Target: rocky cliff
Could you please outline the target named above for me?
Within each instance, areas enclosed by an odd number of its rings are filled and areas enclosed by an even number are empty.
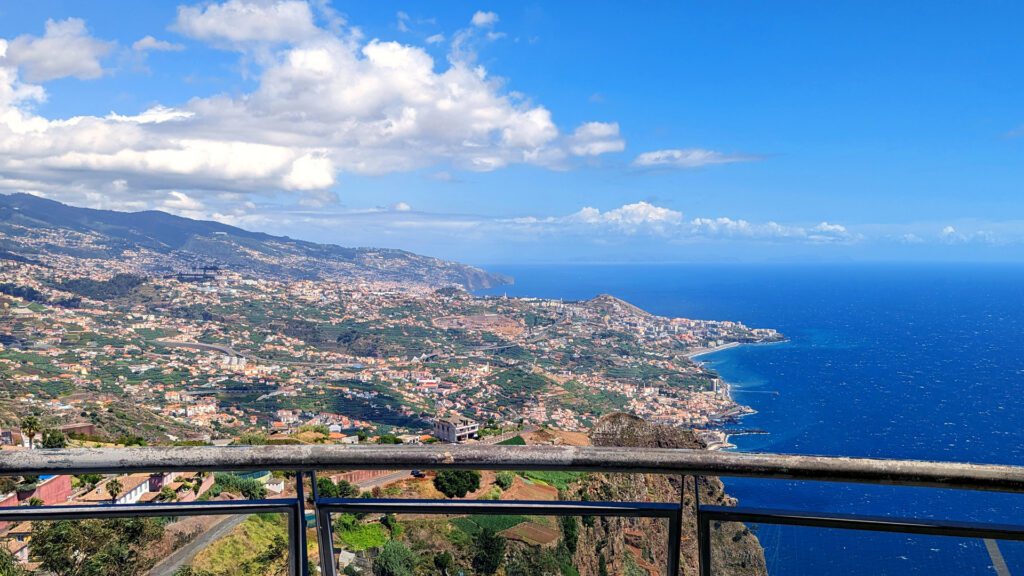
[[[573,561],[581,576],[629,575],[634,576],[663,574],[667,559],[668,524],[664,520],[640,518],[598,518],[584,519],[581,528],[579,542]],[[682,478],[647,474],[591,474],[570,488],[565,498],[586,500],[679,502]],[[612,414],[601,419],[590,434],[593,445],[644,448],[704,448],[702,442],[690,431],[650,424],[641,419],[625,414]],[[715,575],[736,576],[762,576],[767,574],[763,551],[755,535],[742,523],[726,523],[712,528],[713,567]],[[692,477],[687,477],[685,486],[681,573],[688,576],[697,574],[696,522],[693,505],[694,486]],[[735,502],[726,494],[722,482],[713,476],[702,481],[700,499],[705,504],[731,505]]]

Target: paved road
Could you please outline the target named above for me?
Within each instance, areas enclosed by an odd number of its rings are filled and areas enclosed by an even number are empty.
[[[355,483],[362,490],[369,490],[375,487],[382,487],[388,484],[410,478],[412,478],[412,470],[401,470],[390,474]]]
[[[183,566],[187,565],[204,549],[215,541],[227,535],[236,527],[246,520],[247,515],[232,515],[225,518],[184,546],[175,551],[152,568],[148,576],[173,576],[174,572]]]

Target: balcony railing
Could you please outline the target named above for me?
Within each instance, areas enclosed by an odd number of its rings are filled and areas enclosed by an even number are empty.
[[[452,469],[565,471],[676,475],[696,479],[690,486],[699,487],[703,476],[744,477],[907,486],[1024,493],[1024,467],[954,463],[714,452],[701,450],[594,447],[469,445],[396,446],[286,446],[130,448],[10,451],[0,454],[0,475],[33,475],[140,472],[289,470],[296,473],[296,496],[292,498],[208,502],[0,508],[0,522],[124,517],[283,513],[289,517],[289,574],[306,576],[306,506],[314,512],[323,575],[337,575],[330,518],[332,513],[507,514],[573,516],[619,516],[665,518],[669,523],[667,575],[679,574],[683,517],[687,512],[696,516],[700,575],[711,575],[711,529],[714,522],[739,522],[1024,541],[1024,526],[961,522],[944,519],[912,519],[703,505],[695,488],[694,506],[688,510],[683,493],[677,502],[512,501],[368,499],[325,499],[317,493],[316,472],[324,470]],[[310,478],[313,493],[308,501],[304,492],[303,478]]]

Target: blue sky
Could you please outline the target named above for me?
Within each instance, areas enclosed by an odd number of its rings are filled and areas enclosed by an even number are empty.
[[[230,0],[223,2],[38,2],[0,2],[0,192],[28,192],[83,206],[133,210],[153,208],[306,239],[344,244],[398,247],[471,262],[682,261],[1021,260],[1023,236],[1024,77],[1020,3],[888,2],[453,2],[426,3]]]

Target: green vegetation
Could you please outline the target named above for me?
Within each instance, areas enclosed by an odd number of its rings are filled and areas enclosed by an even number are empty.
[[[375,560],[373,566],[373,576],[412,576],[416,563],[416,556],[410,549],[403,544],[395,540],[388,540]]]
[[[353,514],[340,514],[334,522],[333,526],[336,538],[349,550],[354,552],[383,547],[388,540],[388,532],[380,522],[362,523]]]
[[[124,519],[95,519],[76,521],[65,520],[33,523],[31,558],[41,564],[42,569],[56,576],[104,576],[114,574],[121,576],[140,576],[147,573],[153,562],[144,553],[148,547],[160,539],[164,530],[159,521],[152,519],[128,518]]]
[[[330,498],[355,498],[360,496],[360,490],[357,485],[352,484],[345,480],[341,480],[336,484],[329,478],[321,476],[317,478],[317,487],[320,496]]]
[[[487,527],[495,532],[500,532],[518,525],[530,519],[528,517],[520,515],[473,515],[471,516],[461,517],[451,520],[452,525],[471,536],[475,536],[482,532]]]
[[[192,563],[194,574],[216,576],[237,576],[286,574],[288,550],[286,518],[280,514],[257,514],[248,517],[244,522],[228,535],[218,540],[201,552]]]
[[[500,536],[491,527],[486,527],[474,538],[474,554],[472,560],[472,565],[477,574],[483,576],[492,576],[498,571],[504,559],[507,542],[505,538]]]
[[[58,430],[43,430],[41,447],[49,449],[63,448],[67,447],[67,438],[64,433]]]
[[[5,547],[0,549],[0,576],[28,576],[29,572],[20,565],[15,557]]]
[[[65,281],[58,285],[59,289],[77,294],[91,299],[104,301],[127,296],[135,289],[145,282],[145,278],[129,274],[121,274],[114,275],[110,280],[100,281],[89,278],[76,278]]]
[[[481,476],[479,471],[461,470],[445,470],[437,473],[433,481],[434,486],[441,492],[450,498],[463,498],[468,493],[479,489]]]
[[[515,476],[513,472],[507,471],[501,471],[496,474],[495,483],[503,490],[508,490],[513,485]]]
[[[574,482],[578,480],[585,474],[580,472],[546,471],[521,471],[516,473],[531,481],[545,484],[553,486],[561,490],[565,490]]]
[[[207,493],[211,499],[223,492],[228,492],[240,495],[247,499],[261,499],[266,497],[266,488],[259,481],[249,478],[244,478],[234,474],[217,472],[215,475],[215,483]]]
[[[519,368],[511,368],[498,373],[494,376],[491,382],[496,385],[500,386],[505,393],[511,395],[530,395],[542,391],[550,385],[551,381],[545,377]]]
[[[526,441],[522,436],[517,435],[508,439],[497,443],[499,445],[526,445]]]

